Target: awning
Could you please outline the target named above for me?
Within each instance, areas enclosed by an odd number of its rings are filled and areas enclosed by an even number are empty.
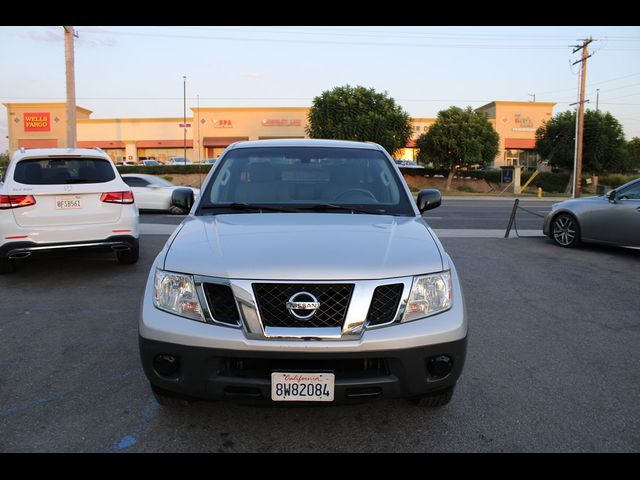
[[[136,148],[182,148],[184,145],[184,139],[173,140],[169,139],[163,140],[145,140],[136,142]],[[193,147],[193,140],[188,139],[186,142],[186,147],[191,148]]]
[[[57,139],[18,139],[18,147],[27,149],[40,148],[57,148]]]
[[[106,141],[102,140],[100,141],[78,141],[77,144],[79,148],[92,148],[97,147],[103,149],[125,149],[125,144],[121,141]]]
[[[203,137],[203,145],[206,147],[226,147],[235,142],[240,141],[244,141],[248,140],[248,137]]]
[[[505,138],[505,149],[535,149],[535,139],[523,139]]]

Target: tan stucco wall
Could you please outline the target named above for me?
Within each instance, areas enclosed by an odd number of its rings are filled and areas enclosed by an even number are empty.
[[[500,166],[505,164],[505,139],[509,138],[514,139],[527,139],[534,140],[536,130],[546,121],[552,118],[552,111],[555,103],[547,102],[519,102],[497,101],[479,108],[478,110],[486,112],[490,120],[500,137],[499,151],[495,161],[496,166]]]
[[[183,128],[178,126],[183,122],[183,118],[125,118],[121,119],[88,119],[78,120],[78,141],[94,140],[111,141],[120,141],[127,143],[143,140],[174,140],[183,138]],[[187,128],[187,139],[192,139],[192,128]],[[192,118],[187,118],[187,123],[193,123]]]
[[[20,140],[38,140],[53,139],[57,140],[57,147],[66,147],[66,108],[64,103],[5,103],[8,119],[9,155],[18,149]],[[49,113],[49,131],[25,131],[24,113]],[[91,112],[79,106],[76,110],[77,119],[88,118]]]
[[[218,153],[220,149],[205,149],[203,140],[208,137],[243,137],[253,140],[264,138],[306,137],[308,107],[248,107],[242,108],[192,108],[192,116],[186,119],[191,126],[187,131],[187,140],[193,140],[193,148],[188,148],[187,156],[194,160],[207,158],[207,154]],[[137,149],[134,143],[145,140],[183,140],[182,117],[166,118],[141,118],[89,119],[91,111],[78,107],[78,141],[109,141],[122,142],[125,148],[119,151],[134,160],[146,153],[144,149]],[[19,139],[57,139],[57,146],[64,147],[66,142],[66,116],[64,103],[39,103],[21,104],[7,104],[10,154],[17,150]],[[513,102],[495,101],[477,109],[487,113],[490,121],[500,136],[500,150],[495,160],[496,165],[503,165],[505,158],[505,138],[534,139],[536,129],[552,116],[553,103],[533,102]],[[24,132],[23,114],[27,112],[50,112],[51,128],[49,132]],[[416,117],[412,119],[413,130],[412,141],[425,132],[435,122],[435,118]],[[397,151],[395,158],[415,159],[416,150],[411,147]],[[166,149],[167,156],[176,155],[173,150]]]

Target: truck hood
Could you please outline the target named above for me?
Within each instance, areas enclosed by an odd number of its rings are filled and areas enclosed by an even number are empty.
[[[209,216],[187,217],[167,251],[164,268],[171,271],[235,279],[293,280],[351,280],[388,278],[436,272],[444,269],[441,253],[430,229],[420,217],[398,217],[382,215],[318,213],[244,213]]]

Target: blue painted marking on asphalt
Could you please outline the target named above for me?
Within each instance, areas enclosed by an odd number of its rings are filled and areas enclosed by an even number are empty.
[[[116,450],[124,450],[131,447],[137,443],[139,437],[147,427],[153,415],[158,408],[158,404],[152,396],[147,403],[132,434],[126,435],[117,442],[115,446]]]
[[[74,390],[75,388],[56,393],[47,397],[33,399],[18,405],[0,410],[0,417],[4,417],[53,401],[58,400]],[[138,368],[135,368],[110,377],[97,385],[99,386],[104,385],[114,381],[122,380],[131,375],[132,373],[142,371]]]
[[[125,449],[130,447],[137,443],[137,438],[134,436],[129,435],[124,437],[118,443],[116,448],[119,449]]]
[[[30,408],[50,402],[58,399],[65,395],[65,394],[69,392],[60,392],[55,394],[48,397],[40,398],[31,400],[19,405],[7,408],[0,410],[0,417],[8,416]]]

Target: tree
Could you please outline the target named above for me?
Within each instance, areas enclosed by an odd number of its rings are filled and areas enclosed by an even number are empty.
[[[628,168],[629,154],[622,127],[618,121],[610,113],[592,110],[586,110],[585,115],[584,126],[583,157],[582,161],[583,171],[593,174],[599,174],[609,171],[623,171]],[[536,132],[536,152],[553,166],[569,170],[573,170],[575,146],[575,112],[567,111],[558,114],[541,126]]]
[[[306,131],[311,138],[319,138],[364,141],[369,141],[381,144],[391,155],[397,150],[405,147],[412,133],[410,117],[386,92],[382,93],[360,86],[352,87],[347,85],[324,92],[314,99],[308,115],[309,122]]]
[[[629,154],[628,170],[633,171],[640,170],[640,137],[635,137],[629,141],[627,145]]]
[[[499,150],[499,136],[483,112],[474,111],[470,106],[465,109],[453,106],[448,109],[439,112],[436,120],[429,130],[418,138],[416,143],[419,150],[418,159],[424,163],[431,161],[436,165],[450,169],[444,191],[450,190],[451,182],[458,167],[469,164],[486,164],[492,162]]]

